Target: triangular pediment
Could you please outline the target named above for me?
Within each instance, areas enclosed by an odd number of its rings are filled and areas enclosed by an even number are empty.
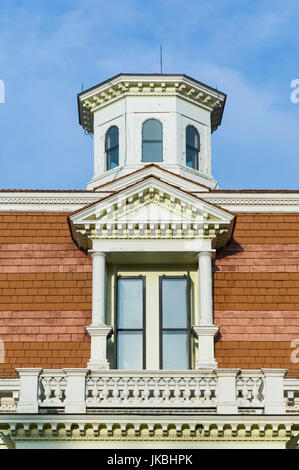
[[[126,188],[76,212],[70,218],[74,238],[76,238],[79,244],[86,243],[86,238],[99,239],[165,238],[188,239],[223,237],[224,232],[228,237],[232,230],[233,214],[198,197],[152,176],[151,176]]]

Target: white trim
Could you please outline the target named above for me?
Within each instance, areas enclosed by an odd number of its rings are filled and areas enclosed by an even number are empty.
[[[0,192],[0,211],[57,212],[73,212],[83,208],[87,205],[94,203],[109,195],[116,190],[122,189],[136,180],[149,174],[156,174],[174,185],[179,186],[210,203],[216,204],[224,209],[234,212],[286,212],[295,213],[299,212],[299,193],[280,192],[278,193],[256,193],[252,194],[237,192],[233,194],[225,193],[210,193],[207,189],[203,188],[201,193],[200,187],[194,183],[181,179],[179,175],[166,175],[159,170],[150,168],[138,174],[129,175],[121,180],[110,184],[94,192],[70,193],[66,191],[52,192],[34,191],[18,192],[4,191]]]

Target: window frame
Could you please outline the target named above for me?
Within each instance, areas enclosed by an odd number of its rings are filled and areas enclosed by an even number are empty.
[[[136,276],[126,276],[116,274],[115,278],[114,293],[114,326],[115,348],[114,352],[115,356],[115,368],[118,369],[118,333],[120,331],[141,331],[142,333],[142,370],[146,369],[146,277],[142,275]],[[142,280],[142,323],[143,327],[142,329],[138,328],[118,328],[118,279],[123,280]],[[120,370],[128,370],[126,369],[119,369]]]
[[[110,171],[119,166],[119,128],[118,126],[114,124],[108,128],[105,134],[105,157],[106,171]],[[108,133],[114,128],[118,129],[117,130],[117,145],[107,148],[107,143]],[[117,165],[116,166],[112,168],[111,165],[111,161],[110,161],[108,166],[108,155],[113,149],[118,149],[117,161]]]
[[[197,171],[199,171],[199,158],[201,143],[200,134],[194,125],[188,124],[186,127],[185,133],[186,151],[186,166]],[[187,132],[188,128],[190,128],[194,129],[198,137],[198,141],[199,143],[198,148],[192,146],[187,143]],[[196,165],[190,167],[187,163],[187,152],[188,148],[192,150],[197,152],[196,162]]]
[[[192,370],[192,338],[191,299],[191,281],[189,273],[184,275],[171,276],[165,275],[159,276],[159,364],[160,370],[167,370],[163,368],[163,331],[186,331],[187,353],[187,370]],[[186,296],[186,309],[187,317],[186,321],[187,325],[186,328],[163,328],[162,288],[163,279],[186,279],[187,283],[186,285],[187,289]]]
[[[144,163],[160,163],[164,161],[163,142],[164,138],[163,131],[163,124],[159,119],[152,117],[151,117],[142,122],[142,126],[141,147],[141,161]],[[144,153],[143,149],[144,143],[161,143],[161,156],[162,156],[161,160],[151,161],[145,161],[143,158]],[[161,128],[161,139],[157,140],[145,140],[144,137],[144,124],[150,121],[156,121],[160,124]]]

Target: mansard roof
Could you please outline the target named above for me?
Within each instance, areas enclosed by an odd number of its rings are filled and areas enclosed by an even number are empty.
[[[78,249],[71,237],[67,221],[68,212],[60,213],[33,210],[29,211],[0,211],[0,332],[6,348],[5,362],[0,364],[0,377],[16,376],[15,368],[22,367],[62,368],[67,367],[86,367],[90,352],[90,346],[84,329],[91,319],[91,304],[92,268],[91,259]],[[289,369],[288,376],[299,376],[299,363],[291,361],[292,340],[299,337],[299,213],[241,213],[237,214],[233,240],[215,254],[213,279],[215,324],[221,324],[221,335],[215,343],[216,357],[219,367],[233,367],[248,369],[267,367]]]

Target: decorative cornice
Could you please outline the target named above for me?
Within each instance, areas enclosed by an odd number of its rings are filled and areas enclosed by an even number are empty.
[[[200,197],[210,202],[225,208],[233,212],[299,212],[299,192],[282,192],[274,193],[276,192],[263,193],[255,192],[249,195],[246,191],[243,195],[241,191],[233,194],[226,193],[200,193]]]
[[[207,109],[211,114],[211,131],[215,131],[221,122],[226,96],[225,94],[184,75],[144,75],[142,76],[121,74],[78,95],[79,119],[80,123],[87,132],[93,133],[93,113],[98,110],[122,98],[129,96],[177,96],[196,105]]]
[[[67,212],[72,212],[98,200],[110,193],[98,193],[92,192],[80,193],[58,192],[60,193],[28,192],[25,193],[21,192],[0,192],[0,211],[44,211]]]
[[[83,418],[79,421],[75,419],[62,421],[51,415],[38,422],[34,420],[24,422],[21,418],[18,423],[9,426],[5,433],[15,441],[106,441],[111,442],[116,441],[162,441],[166,442],[177,441],[201,442],[206,441],[243,442],[249,441],[262,442],[285,442],[297,434],[296,427],[288,423],[271,422],[265,419],[262,423],[246,417],[240,421],[231,420],[231,415],[220,423],[213,416],[203,422],[199,416],[196,421],[188,418],[182,419],[175,416],[168,420],[162,419],[148,420],[145,416],[135,419],[107,421],[93,416],[93,420]]]
[[[55,212],[73,212],[83,208],[87,205],[94,203],[113,193],[110,188],[106,191],[91,191],[84,193],[56,192],[38,192],[34,191],[18,192],[0,192],[0,211],[4,211]],[[190,193],[200,197],[209,203],[215,204],[228,210],[234,212],[290,212],[294,213],[299,212],[299,193],[280,192],[277,194],[271,192],[267,193],[255,193],[251,195],[242,192],[231,195],[228,193],[194,192],[191,188]]]

